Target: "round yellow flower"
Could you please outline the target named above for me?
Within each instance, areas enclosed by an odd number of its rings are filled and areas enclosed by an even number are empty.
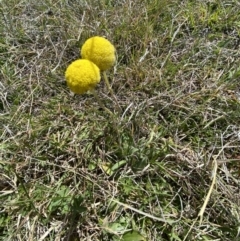
[[[83,59],[88,59],[92,61],[94,63],[103,71],[108,69],[112,67],[116,61],[115,50],[114,46],[106,39],[102,37],[96,36],[95,37],[89,38],[83,45],[81,49],[81,55]]]
[[[66,77],[67,84],[71,91],[78,94],[82,94],[90,90],[94,89],[96,85],[100,82],[100,71],[98,67],[95,64],[88,60],[84,59],[80,59],[71,63],[66,70],[65,75],[65,79]]]

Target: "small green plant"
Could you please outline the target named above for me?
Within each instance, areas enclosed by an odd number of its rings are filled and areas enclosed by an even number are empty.
[[[49,205],[48,208],[50,214],[55,214],[59,213],[60,215],[64,215],[68,214],[72,212],[76,215],[86,211],[86,209],[83,205],[82,207],[83,198],[79,195],[80,196],[73,196],[71,195],[71,191],[68,187],[63,185],[64,186],[60,186],[59,190],[54,193],[52,197]]]

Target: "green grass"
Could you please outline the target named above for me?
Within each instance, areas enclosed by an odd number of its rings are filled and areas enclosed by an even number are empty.
[[[238,0],[200,1],[148,0],[56,1],[2,0],[0,4],[0,129],[0,240],[62,240],[81,241],[88,240],[139,241],[143,240],[176,241],[218,241],[240,241],[240,205],[239,201],[240,155],[240,11]],[[116,46],[118,59],[116,65],[107,73],[118,103],[109,95],[103,80],[96,90],[104,105],[115,114],[113,118],[103,109],[91,94],[72,95],[66,85],[64,73],[69,63],[80,57],[80,48],[87,38],[97,35],[105,36]],[[198,216],[205,204],[204,214]],[[118,104],[122,110],[118,114]]]

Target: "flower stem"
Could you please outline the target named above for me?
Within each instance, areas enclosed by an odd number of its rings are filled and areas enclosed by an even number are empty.
[[[105,71],[103,73],[104,80],[110,93],[112,94],[110,95],[113,95],[113,91],[108,80],[108,78]]]
[[[117,121],[115,115],[107,108],[106,108],[104,104],[98,96],[96,92],[95,93],[95,89],[93,89],[92,91],[91,89],[91,94],[92,92],[95,98],[98,102],[101,107],[110,115],[112,120],[113,128],[115,130],[117,139],[120,144],[120,139],[119,130],[117,126]]]
[[[111,95],[115,102],[116,102],[117,106],[118,112],[121,113],[121,109],[115,95],[114,94],[109,82],[108,78],[105,71],[103,73],[104,80]]]
[[[109,114],[112,116],[114,115],[109,109],[105,107],[105,106],[101,100],[98,96],[94,89],[90,91],[93,93],[93,94],[95,98],[98,102],[101,107]]]

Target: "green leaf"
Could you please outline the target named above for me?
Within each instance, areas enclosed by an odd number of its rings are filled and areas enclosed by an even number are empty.
[[[126,162],[127,161],[123,160],[118,162],[112,166],[113,165],[109,162],[100,163],[99,165],[101,168],[103,170],[110,176],[114,174],[118,169],[126,163]]]
[[[122,166],[125,164],[126,164],[126,160],[121,160],[123,161],[120,161],[113,165],[111,169],[113,172],[117,170]]]
[[[181,241],[181,239],[173,232],[171,235],[171,236],[170,240],[173,241]]]
[[[115,222],[116,223],[112,223],[109,225],[109,229],[112,231],[114,232],[112,233],[119,233],[117,234],[123,233],[126,229],[126,225],[122,225],[121,223]]]
[[[140,232],[135,231],[132,231],[125,233],[122,238],[121,241],[146,241],[146,239],[140,234],[138,233]]]

